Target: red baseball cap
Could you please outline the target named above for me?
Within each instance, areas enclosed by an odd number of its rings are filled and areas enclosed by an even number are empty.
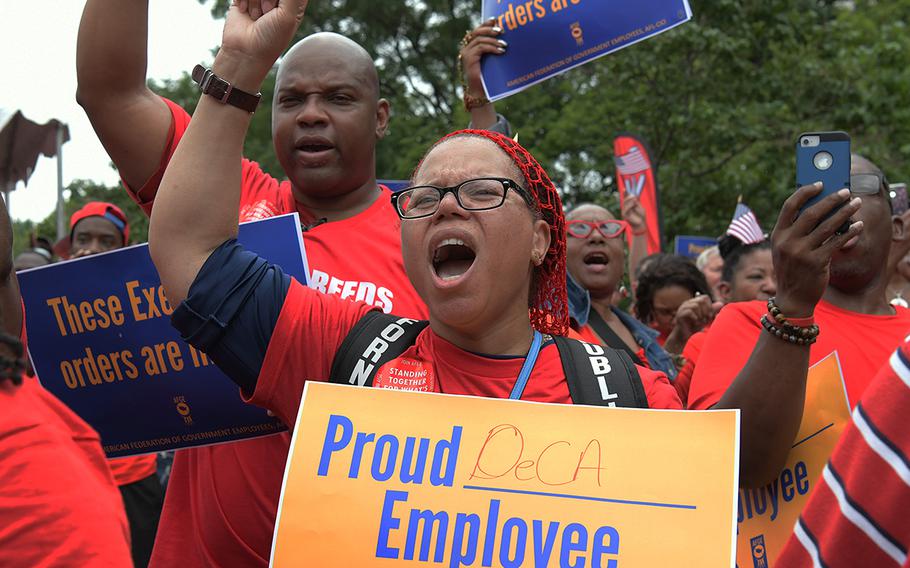
[[[120,208],[111,203],[94,201],[86,204],[80,209],[73,213],[70,220],[70,238],[76,225],[83,219],[96,216],[104,218],[111,222],[122,234],[124,247],[128,244],[129,238],[129,224],[126,216]]]

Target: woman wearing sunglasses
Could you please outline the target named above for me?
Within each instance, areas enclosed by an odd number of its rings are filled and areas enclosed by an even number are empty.
[[[658,333],[615,306],[613,300],[616,291],[622,280],[625,269],[624,236],[632,229],[627,221],[617,219],[605,208],[592,204],[578,206],[567,214],[567,264],[569,275],[569,290],[575,327],[583,339],[626,351],[637,363],[665,373],[672,380],[676,374],[676,369],[670,357],[657,342]],[[633,248],[644,239],[633,239]]]

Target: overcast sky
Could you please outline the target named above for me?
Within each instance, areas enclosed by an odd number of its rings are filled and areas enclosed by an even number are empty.
[[[55,118],[68,124],[71,140],[62,147],[64,187],[75,178],[89,179],[111,185],[117,183],[117,173],[109,166],[110,160],[95,135],[84,113],[75,101],[76,80],[75,57],[77,30],[85,0],[0,0],[0,51],[3,55],[0,77],[0,107],[12,111],[21,110],[27,118],[39,123]],[[222,21],[213,19],[207,6],[200,5],[197,0],[150,0],[150,49],[148,75],[154,79],[176,78],[199,62],[211,62],[211,49],[220,43]],[[56,200],[56,160],[40,157],[27,188],[20,183],[9,201],[13,218],[39,221],[54,211]]]

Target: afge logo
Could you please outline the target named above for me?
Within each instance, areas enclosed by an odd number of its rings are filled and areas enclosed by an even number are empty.
[[[192,425],[193,421],[190,408],[184,396],[175,396],[173,399],[174,404],[177,411],[184,421],[186,425]]]
[[[583,46],[584,42],[583,36],[583,32],[579,22],[574,23],[570,24],[570,32],[572,36],[575,40],[578,46]]]
[[[750,543],[752,552],[754,568],[768,568],[767,556],[764,539],[764,535],[759,535],[750,539]]]

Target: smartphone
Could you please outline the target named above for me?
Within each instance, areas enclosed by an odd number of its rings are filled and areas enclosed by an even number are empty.
[[[818,132],[803,133],[798,137],[796,145],[796,188],[822,181],[824,190],[818,195],[810,200],[802,207],[801,212],[828,196],[844,188],[850,188],[851,148],[849,134],[840,131]],[[844,232],[849,226],[848,221],[837,232]]]
[[[910,199],[908,199],[907,186],[905,183],[894,183],[890,185],[890,197],[893,208],[893,215],[901,215],[910,209]]]

